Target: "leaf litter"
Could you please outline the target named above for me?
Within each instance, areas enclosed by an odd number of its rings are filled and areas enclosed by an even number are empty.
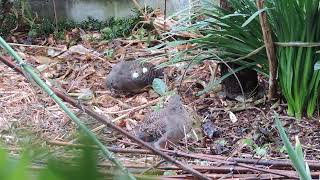
[[[171,66],[165,69],[167,77],[165,81],[169,90],[179,88],[183,98],[184,104],[198,116],[194,125],[193,135],[189,133],[187,144],[184,139],[176,148],[190,154],[200,154],[204,157],[210,155],[214,157],[232,158],[266,159],[270,160],[287,159],[286,155],[281,152],[282,144],[275,128],[273,118],[273,112],[277,111],[281,115],[292,141],[297,134],[300,138],[308,160],[316,160],[320,158],[320,140],[319,121],[303,119],[299,122],[292,118],[286,116],[285,105],[282,101],[267,105],[263,100],[248,103],[244,108],[243,103],[220,98],[217,92],[211,92],[200,97],[195,96],[211,79],[211,67],[216,63],[209,61],[205,62],[187,70],[183,83],[180,83],[186,64],[181,63],[177,66]],[[50,37],[46,42],[56,48],[42,48],[30,46],[16,47],[16,49],[26,62],[33,66],[41,76],[48,84],[73,97],[83,104],[91,107],[101,114],[111,117],[117,125],[130,131],[159,100],[160,96],[150,88],[140,94],[113,96],[105,86],[105,78],[115,63],[127,58],[149,57],[154,53],[166,53],[164,52],[151,52],[147,51],[148,44],[142,41],[135,41],[128,39],[115,39],[109,42],[92,41],[85,38],[76,45],[66,48],[65,42],[61,42]],[[51,152],[67,157],[71,152],[63,152],[56,142],[76,143],[78,131],[76,126],[58,106],[43,92],[4,64],[0,62],[0,125],[1,137],[11,149],[17,146],[17,142],[26,138],[19,134],[21,129],[28,129],[30,136],[35,135],[43,142],[45,141]],[[81,111],[67,104],[107,147],[125,149],[139,149],[139,146],[125,137],[100,124]],[[137,169],[141,171],[158,163],[161,159],[151,154],[142,154],[134,153],[117,153],[117,157],[130,169]],[[188,158],[176,157],[191,164],[193,168],[204,169],[213,165],[210,161]],[[173,166],[162,162],[157,168],[163,173],[175,177],[182,173]],[[96,32],[85,32],[87,36],[94,35],[98,37]],[[37,39],[38,44],[43,46],[45,39]],[[101,161],[102,166],[111,166],[107,162]],[[243,142],[249,139],[253,141],[251,145]],[[165,62],[169,57],[164,57],[158,61]],[[111,55],[105,56],[107,51],[112,51]],[[167,169],[173,169],[172,173],[168,173]],[[211,174],[215,172],[207,169]],[[158,91],[163,91],[160,87]]]

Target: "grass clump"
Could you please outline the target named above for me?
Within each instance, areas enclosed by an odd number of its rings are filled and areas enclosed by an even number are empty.
[[[273,26],[273,30],[276,34],[278,41],[282,43],[288,43],[284,45],[280,44],[277,48],[277,55],[279,67],[279,79],[282,92],[288,103],[288,114],[297,118],[301,118],[304,112],[306,111],[308,117],[312,117],[316,107],[317,99],[319,95],[320,75],[319,70],[313,68],[319,59],[319,55],[317,52],[319,49],[319,45],[313,47],[312,44],[320,42],[320,0],[283,0],[281,1],[269,1],[270,8],[269,13],[271,17],[271,22]]]
[[[66,159],[62,160],[57,158],[53,156],[48,156],[44,164],[44,159],[41,160],[41,163],[37,163],[33,159],[33,155],[29,152],[35,149],[22,148],[24,149],[21,156],[13,158],[4,150],[0,149],[0,179],[11,180],[27,180],[32,179],[37,180],[37,179],[41,180],[45,179],[52,180],[58,180],[77,179],[81,180],[90,179],[94,180],[105,179],[99,171],[97,166],[98,162],[98,155],[96,150],[91,147],[92,143],[87,140],[81,140],[85,145],[83,149],[79,151],[74,151],[74,157],[71,159]],[[32,168],[32,164],[39,164],[35,166],[39,168]],[[111,173],[108,177],[112,177]]]
[[[200,94],[206,93],[212,89],[218,84],[229,76],[244,69],[249,68],[255,70],[268,78],[268,63],[260,24],[258,16],[261,12],[257,8],[254,0],[229,0],[229,9],[223,9],[210,0],[206,0],[201,3],[198,11],[193,15],[181,19],[176,27],[168,34],[173,36],[179,32],[184,31],[204,35],[202,37],[186,40],[180,40],[173,43],[169,43],[169,46],[175,46],[188,43],[195,45],[195,47],[178,53],[170,61],[171,65],[180,61],[201,62],[208,59],[217,61],[223,63],[231,63],[236,64],[238,68],[234,69],[232,73],[227,73],[218,80],[212,80],[204,90]],[[278,70],[279,74],[278,78],[282,93],[288,104],[288,114],[295,117],[300,118],[306,114],[308,117],[312,117],[315,111],[318,97],[319,96],[320,76],[319,72],[320,68],[319,54],[320,40],[320,9],[319,0],[267,0],[265,9],[271,29],[271,34],[276,45],[277,58],[279,66]],[[201,54],[195,53],[200,50]]]

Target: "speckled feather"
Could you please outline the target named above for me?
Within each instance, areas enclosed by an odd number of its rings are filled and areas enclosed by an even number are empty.
[[[147,114],[143,122],[135,128],[135,132],[138,137],[143,140],[148,142],[155,141],[155,146],[160,146],[158,147],[164,148],[164,143],[168,140],[174,143],[178,142],[178,141],[184,137],[185,133],[189,132],[192,126],[192,117],[184,108],[181,101],[179,96],[175,95],[170,98],[167,106],[160,110]]]
[[[114,65],[111,71],[107,76],[106,80],[106,84],[109,89],[115,92],[128,92],[137,93],[149,85],[151,85],[154,78],[160,77],[163,76],[163,70],[161,69],[156,69],[154,65],[146,62],[142,63],[138,60],[134,60],[130,61],[123,61],[118,63]]]
[[[150,113],[146,115],[142,123],[137,127],[138,137],[148,142],[154,141],[154,140],[158,139],[165,133],[166,123],[166,121],[162,119],[165,118],[163,115],[165,113],[165,109],[161,109],[161,110]]]

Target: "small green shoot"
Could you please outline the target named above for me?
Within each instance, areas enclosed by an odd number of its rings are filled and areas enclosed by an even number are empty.
[[[255,143],[254,142],[252,139],[245,139],[244,138],[243,143],[249,146],[255,153],[257,155],[260,157],[262,157],[266,156],[268,151],[268,147],[264,145],[265,146],[259,146]]]
[[[294,167],[298,173],[300,177],[300,179],[307,180],[311,180],[311,173],[308,165],[304,160],[304,153],[303,155],[301,144],[297,137],[296,138],[296,143],[295,148],[292,146],[286,133],[279,119],[278,115],[277,114],[275,119],[276,123],[276,126],[279,132],[281,138],[285,146],[287,152],[291,160]]]

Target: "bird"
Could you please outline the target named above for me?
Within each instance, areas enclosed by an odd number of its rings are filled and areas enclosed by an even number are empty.
[[[184,138],[187,133],[191,130],[192,126],[193,119],[191,115],[184,107],[181,101],[181,97],[178,95],[174,95],[169,98],[166,106],[160,110],[151,112],[147,114],[142,122],[136,126],[133,130],[136,136],[140,139],[146,142],[153,142],[154,147],[159,149],[163,149],[167,147],[167,142],[175,143],[179,142],[183,138]]]
[[[111,72],[107,75],[106,80],[106,84],[107,88],[113,92],[120,93],[138,93],[148,86],[152,84],[153,79],[163,77],[163,69],[157,69],[153,64],[146,62],[142,62],[139,60],[134,59],[130,59],[127,61],[122,61],[114,65],[113,66]]]

